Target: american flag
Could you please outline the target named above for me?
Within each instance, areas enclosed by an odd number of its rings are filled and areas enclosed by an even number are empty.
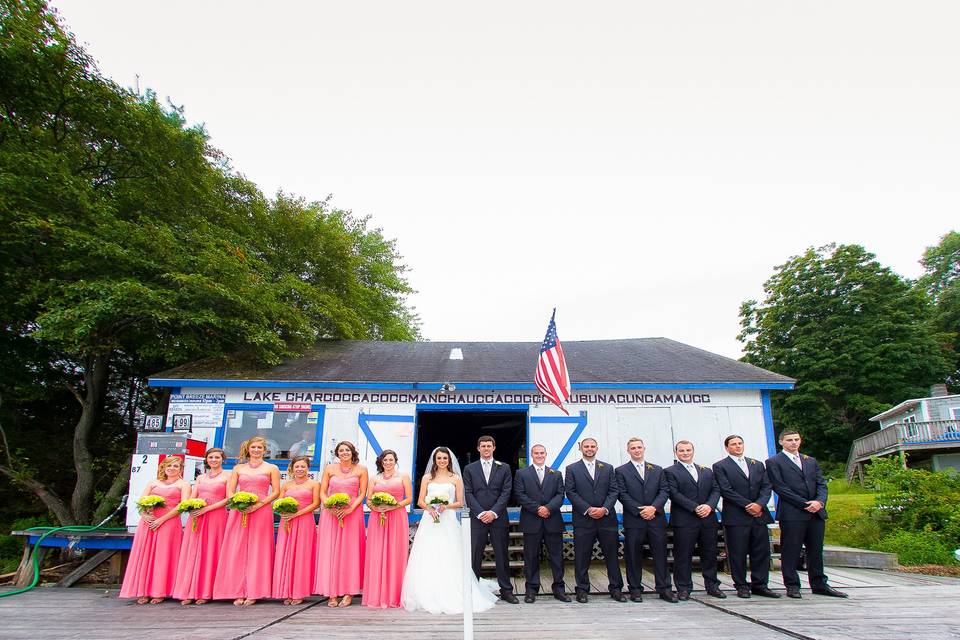
[[[541,347],[535,375],[535,384],[538,390],[552,403],[559,407],[565,414],[570,415],[563,405],[564,401],[568,400],[571,392],[568,371],[560,342],[558,338],[554,319],[556,314],[554,308],[544,340]]]

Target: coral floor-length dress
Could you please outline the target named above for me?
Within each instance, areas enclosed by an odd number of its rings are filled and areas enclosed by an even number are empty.
[[[276,599],[302,599],[311,595],[314,583],[316,563],[316,531],[313,513],[308,513],[285,522],[281,519],[278,531],[272,590],[272,597]],[[296,499],[301,508],[313,502],[313,489],[309,486],[292,484],[287,487],[284,497]]]
[[[332,597],[359,594],[363,587],[363,575],[365,544],[365,532],[362,506],[343,518],[342,526],[331,510],[326,509],[322,511],[317,529],[317,566],[314,593]],[[331,477],[328,488],[328,495],[347,493],[353,501],[359,493],[360,477],[355,475],[347,478]]]
[[[396,608],[401,606],[401,596],[404,572],[406,567],[409,542],[409,532],[408,515],[404,508],[397,508],[384,513],[384,523],[380,524],[380,514],[372,510],[368,520],[365,558],[363,602],[365,606],[384,608]],[[400,502],[405,498],[403,483],[385,483],[381,481],[374,485],[373,491],[389,493]]]
[[[192,519],[188,518],[184,532],[174,589],[172,594],[174,598],[182,600],[212,599],[214,583],[227,520],[227,511],[225,506],[208,512],[196,519],[196,530],[193,530]],[[209,505],[223,500],[226,495],[226,479],[219,478],[213,480],[197,481],[197,497],[203,499]]]
[[[147,522],[142,518],[138,523],[120,593],[120,598],[136,598],[140,597],[163,598],[171,596],[174,585],[182,538],[182,528],[180,518],[175,517],[168,520],[155,530],[151,530]],[[164,498],[166,505],[153,509],[154,517],[160,517],[179,504],[181,496],[181,488],[176,483],[170,486],[159,484],[152,489],[150,494]]]
[[[229,510],[225,534],[218,563],[213,592],[214,599],[259,599],[271,597],[274,556],[274,515],[269,504],[254,512],[245,514],[237,510]],[[270,474],[259,474],[239,473],[237,490],[254,493],[262,500],[269,494],[271,487]]]

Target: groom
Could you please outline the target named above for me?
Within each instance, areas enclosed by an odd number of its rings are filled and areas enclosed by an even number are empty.
[[[512,604],[518,604],[509,576],[508,559],[509,524],[506,508],[512,489],[512,476],[509,466],[492,459],[496,447],[494,438],[490,436],[480,436],[477,446],[481,460],[468,464],[463,470],[463,478],[465,501],[471,513],[472,567],[475,575],[479,577],[485,547],[489,538],[493,548],[501,599]]]

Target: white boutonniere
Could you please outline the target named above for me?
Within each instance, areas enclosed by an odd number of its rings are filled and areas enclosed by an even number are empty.
[[[494,463],[495,466],[500,466],[502,463],[498,461],[495,460]]]
[[[598,468],[602,468],[604,467],[603,463],[597,463]]]
[[[646,464],[646,468],[647,470],[651,470],[653,469],[653,465],[649,463]]]

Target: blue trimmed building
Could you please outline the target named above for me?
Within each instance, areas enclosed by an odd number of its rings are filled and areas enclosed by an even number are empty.
[[[560,469],[579,459],[576,443],[586,436],[597,439],[600,459],[616,465],[626,461],[625,441],[633,435],[646,440],[648,461],[671,465],[673,442],[683,438],[695,443],[698,461],[708,464],[725,455],[721,440],[731,432],[744,436],[747,455],[763,460],[776,451],[769,393],[794,388],[793,379],[664,338],[565,342],[563,346],[573,385],[568,416],[540,396],[532,381],[540,343],[322,341],[303,355],[272,368],[219,360],[196,362],[153,376],[149,385],[169,389],[168,428],[174,415],[191,415],[194,435],[226,450],[230,464],[242,441],[256,434],[267,438],[270,458],[285,468],[284,460],[296,454],[312,456],[314,470],[332,460],[334,443],[346,439],[358,445],[362,462],[372,469],[374,459],[385,447],[397,451],[400,467],[418,479],[434,446],[450,446],[464,464],[477,456],[474,442],[482,434],[494,435],[498,444],[495,457],[515,468],[525,463],[530,445],[545,444],[550,466]]]

